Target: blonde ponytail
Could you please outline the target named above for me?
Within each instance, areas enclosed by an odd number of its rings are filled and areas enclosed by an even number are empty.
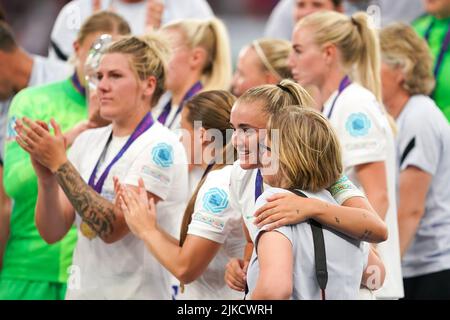
[[[268,84],[255,87],[248,90],[237,99],[237,103],[261,103],[264,111],[267,115],[272,115],[277,113],[288,106],[305,107],[312,108],[315,104],[314,100],[307,91],[301,86],[293,81],[288,79],[284,79],[277,85]]]
[[[207,54],[207,58],[203,67],[202,74],[202,82],[204,87],[203,91],[212,90],[228,90],[230,86],[232,76],[231,57],[231,53],[229,41],[229,36],[226,28],[222,21],[216,18],[206,20],[188,19],[182,20],[165,25],[162,29],[176,29],[181,31],[185,40],[187,45],[191,48],[200,47],[206,50]]]
[[[296,25],[296,29],[303,28],[307,28],[311,32],[315,42],[318,46],[322,46],[326,44],[334,44],[339,50],[341,54],[341,63],[354,82],[357,82],[374,94],[389,121],[393,131],[396,132],[395,123],[392,118],[386,111],[382,101],[382,95],[380,74],[381,62],[381,57],[379,41],[377,32],[374,27],[370,25],[369,16],[365,13],[359,12],[350,17],[343,14],[331,11],[322,11],[310,15],[300,20]]]
[[[355,80],[372,92],[380,103],[382,103],[381,84],[380,71],[381,73],[381,64],[379,39],[376,31],[370,24],[368,15],[362,12],[358,12],[350,18],[351,23],[355,26],[361,38],[361,44],[360,49],[357,53],[356,68],[354,76]]]

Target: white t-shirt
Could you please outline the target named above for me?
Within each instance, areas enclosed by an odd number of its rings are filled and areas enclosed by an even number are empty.
[[[227,166],[218,170],[211,171],[208,175],[197,196],[191,222],[188,230],[188,234],[200,237],[222,244],[221,247],[202,275],[193,282],[185,286],[185,290],[184,294],[180,295],[178,299],[193,299],[197,300],[212,299],[228,300],[233,299],[243,299],[243,294],[229,288],[224,281],[225,267],[230,258],[243,256],[246,243],[245,236],[243,231],[241,213],[230,207],[229,200],[229,190],[230,178],[232,166]]]
[[[51,35],[51,40],[54,44],[49,47],[49,57],[56,59],[61,59],[56,52],[55,46],[67,57],[71,56],[73,52],[73,44],[82,25],[87,18],[93,14],[93,0],[73,0],[64,6],[61,10],[55,22]],[[206,0],[191,0],[187,1],[173,0],[164,0],[165,7],[162,18],[162,25],[175,20],[190,18],[211,18],[213,15],[212,10]],[[132,34],[141,35],[145,33],[146,25],[146,12],[147,0],[135,3],[128,3],[118,0],[101,0],[101,10],[113,10],[124,18],[130,25]]]
[[[27,87],[29,87],[46,84],[52,82],[63,80],[69,77],[73,71],[73,67],[68,64],[57,61],[53,61],[47,58],[36,55],[32,55],[33,61],[33,65]],[[7,127],[7,116],[13,97],[12,97],[5,101],[0,101],[0,158],[3,159],[4,155],[4,143]]]
[[[330,300],[343,299],[357,299],[363,271],[367,264],[369,247],[367,243],[355,240],[335,231],[323,226],[323,232],[326,255],[328,278],[326,289],[326,299]],[[314,243],[311,228],[308,222],[277,228],[276,231],[282,234],[291,242],[294,262],[293,271],[293,288],[291,299],[298,300],[321,300],[321,294],[316,277],[315,266]],[[250,293],[255,289],[259,274],[259,264],[256,252],[259,236],[263,230],[254,228],[251,234],[252,239],[256,239],[254,252],[247,273],[248,285]],[[280,188],[269,188],[260,196],[254,206],[254,212],[266,203],[266,199],[273,194],[291,192]],[[337,204],[328,191],[324,190],[316,193],[303,192],[308,198],[314,198],[334,204]]]
[[[66,299],[171,299],[169,274],[148,251],[142,241],[130,233],[120,240],[111,244],[106,244],[99,237],[89,240],[79,231],[72,264],[79,268],[80,289],[68,287]],[[151,128],[139,136],[112,168],[106,180],[101,195],[112,202],[114,198],[113,176],[118,176],[122,183],[137,186],[138,177],[143,177],[147,191],[161,198],[157,205],[158,224],[172,235],[178,236],[179,226],[187,199],[187,171],[185,151],[175,135],[155,121]],[[102,128],[87,130],[77,138],[69,152],[69,158],[86,182],[90,176],[111,134],[112,125]],[[111,149],[119,150],[126,141],[122,138],[115,138],[110,143]],[[116,153],[108,151],[101,167],[107,166]],[[79,227],[82,219],[77,215],[75,223]],[[97,172],[97,178],[104,172],[101,168]]]
[[[411,97],[397,119],[398,133],[396,140],[398,151],[399,174],[410,166],[419,168],[432,176],[430,187],[426,196],[425,205],[425,211],[409,247],[405,253],[402,260],[403,274],[405,278],[414,277],[450,269],[450,189],[448,185],[450,181],[450,125],[440,109],[436,105],[434,101],[427,96],[417,95]]]
[[[389,235],[388,240],[378,245],[379,252],[386,268],[386,279],[382,288],[375,292],[376,298],[403,298],[403,286],[401,269],[396,202],[396,155],[393,134],[387,119],[375,97],[371,92],[358,84],[352,83],[344,90],[336,101],[330,120],[339,138],[342,149],[343,162],[345,174],[363,191],[356,174],[356,166],[362,164],[381,161],[385,162],[386,169],[389,206],[385,219]],[[336,90],[324,105],[324,114],[328,115],[333,102],[337,94]]]

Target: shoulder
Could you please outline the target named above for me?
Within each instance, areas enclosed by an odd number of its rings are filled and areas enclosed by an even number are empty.
[[[429,25],[432,20],[433,19],[431,15],[427,14],[424,14],[413,21],[412,24],[413,28],[420,34],[423,34]]]
[[[106,136],[110,135],[112,126],[108,124],[108,126],[99,128],[89,129],[81,133],[75,140],[71,148],[73,149],[77,149],[81,147],[84,148],[94,148],[98,147],[98,142],[102,140]]]
[[[198,193],[197,200],[197,204],[201,204],[202,208],[210,213],[219,214],[226,210],[229,206],[229,200],[230,196],[229,187],[229,182],[231,170],[231,166],[224,166],[226,167],[210,172],[206,178],[204,183],[200,189]]]
[[[30,87],[28,87],[18,92],[14,97],[12,101],[11,109],[13,110],[18,107],[22,107],[33,109],[32,105],[33,105],[39,102],[41,98],[45,98],[47,101],[56,95],[60,95],[63,90],[64,81],[60,81],[58,82]]]
[[[291,191],[285,189],[272,187],[269,187],[260,195],[256,201],[255,205],[255,209],[257,209],[261,207],[265,204],[267,203],[267,198],[268,198],[273,195],[279,193],[291,193]]]

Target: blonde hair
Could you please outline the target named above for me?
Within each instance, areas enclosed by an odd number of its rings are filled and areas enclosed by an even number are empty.
[[[302,19],[297,23],[296,28],[307,28],[311,30],[315,43],[320,46],[327,44],[334,44],[339,50],[341,54],[342,64],[351,78],[373,93],[379,103],[381,108],[389,123],[393,133],[396,134],[396,125],[394,120],[386,111],[382,100],[381,77],[381,63],[379,38],[374,26],[370,25],[369,17],[366,13],[360,12],[356,13],[350,17],[343,14],[332,11],[320,11],[307,16]]]
[[[90,16],[83,24],[80,29],[77,36],[77,40],[80,44],[83,43],[87,36],[93,33],[101,32],[110,33],[115,33],[121,35],[127,35],[131,33],[130,27],[126,20],[119,15],[113,12],[109,11],[101,11]]]
[[[230,86],[232,76],[231,71],[231,55],[228,32],[222,21],[216,18],[206,20],[188,19],[182,20],[165,25],[162,29],[173,29],[180,30],[187,45],[191,48],[202,47],[207,53],[207,59],[202,71],[202,81],[204,90],[228,90]]]
[[[294,188],[312,192],[316,192],[329,187],[337,181],[341,175],[343,168],[341,157],[341,152],[338,138],[328,120],[317,111],[307,108],[300,108],[297,106],[290,106],[285,108],[279,113],[271,116],[268,125],[268,132],[267,137],[270,138],[272,130],[278,130],[279,137],[278,141],[280,145],[274,146],[275,141],[272,142],[272,148],[279,150],[279,168],[276,179],[281,184],[277,187],[288,189]]]
[[[280,39],[275,39],[263,38],[261,39],[255,40],[251,43],[250,47],[254,49],[257,55],[261,62],[263,69],[271,73],[278,78],[278,82],[279,81],[286,78],[292,78],[291,70],[288,64],[288,57],[291,51],[291,43],[288,41]]]
[[[215,163],[211,170],[216,170],[222,168],[228,163],[233,163],[236,158],[236,152],[231,142],[231,135],[227,135],[227,130],[232,128],[230,124],[230,117],[231,109],[236,99],[231,93],[221,90],[201,92],[193,97],[186,102],[184,108],[188,109],[187,120],[194,126],[194,121],[201,121],[203,129],[216,129],[220,131],[225,138],[223,142],[222,154],[223,158],[223,163]],[[180,246],[182,246],[186,238],[189,225],[191,221],[198,192],[206,178],[206,176],[201,179],[189,201],[184,214],[180,234]]]
[[[314,107],[314,100],[305,89],[291,80],[285,79],[276,85],[271,84],[254,87],[248,90],[237,99],[237,103],[260,103],[263,109],[266,114],[271,115],[278,112],[285,107],[292,105],[297,105],[303,107]]]
[[[403,88],[411,95],[419,94],[428,95],[432,92],[435,82],[433,71],[433,59],[426,41],[417,35],[413,28],[408,25],[401,23],[396,23],[382,29],[380,33],[380,41],[382,57],[383,62],[393,68],[400,68],[405,78]]]
[[[334,44],[339,50],[341,54],[342,63],[353,80],[358,82],[373,93],[380,103],[382,101],[380,73],[380,59],[379,42],[377,34],[374,28],[369,25],[369,18],[367,14],[361,12],[357,13],[350,17],[343,14],[331,11],[322,11],[314,13],[303,18],[297,23],[296,28],[307,28],[311,30],[315,43],[320,46],[327,44]]]
[[[131,56],[130,65],[135,74],[140,80],[144,80],[150,76],[156,77],[156,87],[151,100],[151,107],[155,106],[161,96],[165,91],[165,81],[168,57],[170,52],[168,46],[160,37],[155,34],[150,34],[143,37],[132,36],[125,38],[123,38],[113,43],[105,50],[105,54],[112,53],[119,53]]]

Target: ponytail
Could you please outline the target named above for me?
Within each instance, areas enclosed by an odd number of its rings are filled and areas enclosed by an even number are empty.
[[[228,90],[230,86],[232,77],[231,70],[231,53],[228,33],[226,28],[222,21],[216,18],[205,20],[187,19],[165,25],[162,29],[176,29],[181,31],[184,39],[190,48],[200,47],[206,50],[207,56],[202,72],[202,80],[204,91],[211,90]]]

